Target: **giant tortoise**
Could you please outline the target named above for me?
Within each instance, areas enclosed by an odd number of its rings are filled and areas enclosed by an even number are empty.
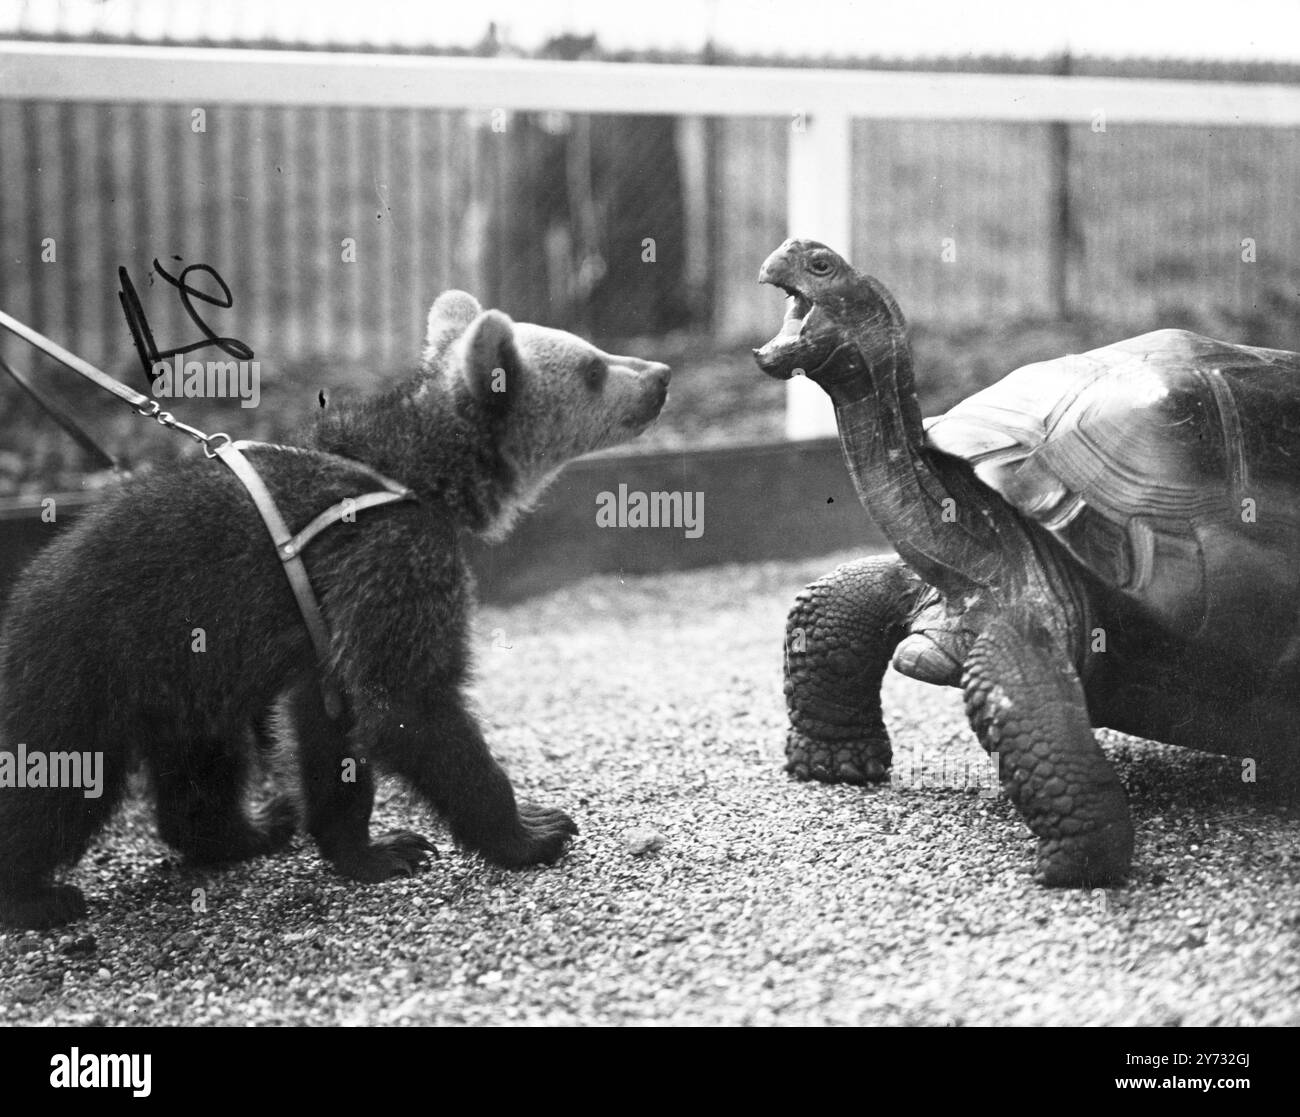
[[[898,552],[844,565],[800,594],[788,621],[786,691],[790,723],[787,768],[801,778],[858,783],[884,780],[892,756],[878,692],[889,662],[911,678],[963,688],[968,718],[985,750],[997,753],[1002,787],[1038,839],[1038,879],[1050,885],[1091,886],[1119,883],[1130,869],[1134,833],[1123,788],[1092,733],[1098,725],[1177,745],[1251,758],[1243,769],[1273,771],[1295,752],[1300,705],[1300,354],[1222,342],[1182,330],[1162,329],[1087,352],[1022,367],[933,420],[922,422],[903,316],[885,287],[818,242],[790,239],[764,262],[759,278],[791,296],[782,331],[754,354],[764,372],[782,379],[803,371],[834,403],[843,451],[861,502]]]

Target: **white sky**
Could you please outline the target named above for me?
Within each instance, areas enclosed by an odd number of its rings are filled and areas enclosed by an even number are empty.
[[[0,34],[20,29],[35,33],[101,31],[147,37],[274,38],[336,44],[471,45],[481,39],[489,19],[497,22],[516,45],[528,49],[559,33],[596,33],[603,47],[698,50],[711,35],[720,46],[747,54],[792,56],[1009,54],[1034,57],[1068,48],[1077,54],[1300,61],[1300,0],[927,0],[509,0],[0,0]]]

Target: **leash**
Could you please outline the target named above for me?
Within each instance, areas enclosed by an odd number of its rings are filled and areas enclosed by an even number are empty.
[[[230,436],[224,433],[209,435],[176,419],[170,412],[163,411],[157,401],[127,386],[8,314],[0,310],[0,326],[126,403],[136,413],[186,435],[201,444],[207,457],[213,457],[212,441],[220,439],[230,442]],[[60,409],[41,397],[33,385],[27,385],[6,363],[5,368],[37,401],[49,413],[61,413]],[[73,436],[82,444],[94,441],[68,416],[64,417],[81,434]],[[106,452],[96,446],[99,455],[117,463]]]
[[[246,448],[261,446],[288,450],[271,444],[246,441],[234,442],[224,431],[209,435],[176,419],[170,412],[163,411],[157,401],[134,390],[0,310],[0,325],[127,404],[138,414],[195,439],[203,448],[204,456],[221,460],[243,484],[268,530],[310,638],[322,672],[321,689],[326,711],[333,721],[343,714],[342,695],[328,680],[330,661],[330,634],[302,558],[302,551],[322,532],[337,522],[352,522],[357,512],[399,501],[417,499],[413,491],[356,461],[348,464],[382,486],[384,490],[345,498],[319,514],[296,534],[290,531],[261,475],[243,453]],[[75,441],[117,470],[119,464],[90,437],[70,415],[49,400],[2,359],[0,365]]]

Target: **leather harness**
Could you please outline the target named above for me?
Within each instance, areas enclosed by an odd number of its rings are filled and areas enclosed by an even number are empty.
[[[248,441],[232,442],[225,432],[209,435],[176,419],[170,412],[163,411],[158,401],[135,391],[8,314],[0,310],[0,327],[9,331],[126,403],[138,414],[199,441],[208,457],[219,457],[236,475],[249,493],[270,534],[306,626],[322,670],[321,687],[327,713],[336,720],[343,711],[342,696],[327,680],[330,636],[300,553],[313,539],[332,524],[353,518],[355,512],[397,501],[417,499],[413,491],[358,462],[347,459],[349,466],[382,486],[383,490],[343,500],[322,512],[296,534],[291,533],[265,483],[241,450],[253,446],[269,446],[287,451],[292,448]],[[6,372],[84,447],[89,447],[103,463],[117,469],[117,461],[96,444],[67,412],[50,401],[33,383],[0,359],[0,371]]]
[[[343,499],[319,514],[297,533],[291,533],[270,492],[254,466],[241,451],[250,447],[275,445],[244,440],[224,443],[213,451],[244,485],[267,528],[309,634],[322,671],[321,688],[326,710],[331,719],[337,720],[343,711],[342,695],[327,679],[330,650],[330,634],[301,556],[303,551],[316,536],[335,523],[352,519],[357,512],[395,502],[417,499],[413,491],[359,463],[349,460],[349,465],[383,486],[383,490]]]

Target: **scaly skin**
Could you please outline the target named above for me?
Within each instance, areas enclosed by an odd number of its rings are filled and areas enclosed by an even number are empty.
[[[881,556],[843,565],[799,594],[787,620],[785,692],[790,723],[786,748],[787,770],[800,779],[861,784],[885,780],[891,761],[891,749],[881,710],[880,685],[896,646],[906,634],[917,596],[925,587],[897,558]]]
[[[1122,883],[1133,852],[1133,830],[1123,788],[1094,738],[1080,681],[1065,653],[1048,630],[1035,620],[1015,614],[993,617],[967,657],[962,683],[968,717],[986,752],[998,754],[1002,788],[1038,839],[1038,877],[1043,884],[1092,887]]]

